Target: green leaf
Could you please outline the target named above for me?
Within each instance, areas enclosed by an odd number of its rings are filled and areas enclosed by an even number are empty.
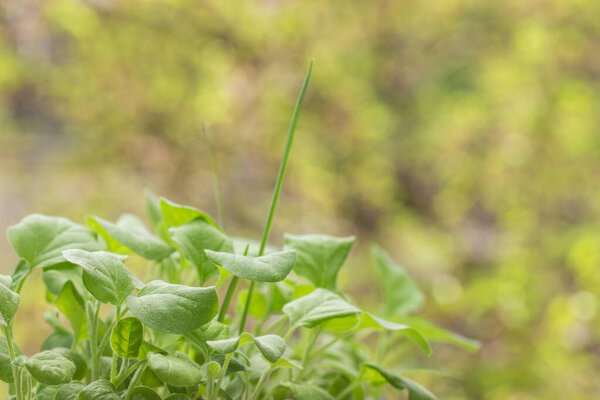
[[[35,395],[35,399],[38,400],[54,400],[56,395],[59,390],[61,386],[59,385],[52,385],[50,386],[41,386],[36,389]]]
[[[164,198],[160,198],[159,204],[162,217],[162,222],[167,230],[173,227],[177,227],[188,223],[193,220],[200,219],[220,230],[220,228],[211,217],[196,208],[189,206],[180,205]]]
[[[480,347],[480,343],[476,340],[471,339],[456,333],[444,329],[420,317],[411,316],[409,317],[403,317],[397,318],[399,322],[407,324],[419,330],[426,339],[432,342],[436,342],[449,343],[460,347],[469,351],[477,351]]]
[[[167,354],[167,351],[146,341],[142,341],[141,345],[140,346],[138,354],[138,358],[139,360],[143,360],[147,358],[147,353],[152,352],[160,354]]]
[[[64,285],[61,291],[54,301],[55,305],[58,309],[69,321],[73,329],[76,340],[83,339],[86,337],[87,333],[86,317],[83,299],[75,287],[72,281],[67,281]]]
[[[182,393],[175,393],[166,397],[164,400],[191,400],[191,398],[189,396]]]
[[[177,245],[181,253],[197,270],[201,284],[210,279],[218,275],[218,270],[214,264],[207,257],[204,250],[210,250],[229,253],[233,253],[233,242],[220,230],[203,219],[196,219],[184,225],[170,229],[169,231],[173,240]]]
[[[13,290],[17,290],[17,289],[28,276],[31,273],[32,269],[29,263],[25,259],[20,259],[17,265],[13,271],[11,275],[11,282],[9,288]]]
[[[56,385],[70,382],[75,374],[76,368],[75,364],[65,357],[54,351],[43,351],[32,356],[25,361],[25,365],[27,369],[36,380],[41,383],[47,385]]]
[[[218,362],[214,361],[209,361],[206,365],[206,373],[209,380],[212,380],[216,378],[219,373],[221,369],[221,365]]]
[[[415,382],[407,378],[396,375],[391,372],[371,363],[366,363],[362,365],[364,369],[363,375],[363,379],[367,380],[373,383],[387,382],[393,387],[400,390],[407,390],[409,394],[408,400],[437,400],[436,396]]]
[[[9,275],[0,275],[0,284],[10,288],[10,287],[12,283],[12,277]]]
[[[339,238],[320,234],[298,235],[285,234],[285,247],[296,250],[298,255],[297,265],[294,269],[295,273],[308,279],[317,287],[321,287],[332,290],[335,290],[337,286],[336,282],[338,272],[347,258],[351,248],[355,241],[355,237],[351,237]]]
[[[378,246],[373,246],[372,251],[377,267],[381,273],[384,287],[385,301],[385,305],[384,312],[386,316],[398,316],[410,313],[420,308],[424,301],[424,295],[417,286],[404,269],[390,258],[385,251]]]
[[[230,361],[226,371],[226,375],[227,375],[242,371],[246,371],[249,369],[234,357],[231,357]],[[217,361],[222,369],[224,364],[225,358],[225,354],[214,354],[211,358],[212,361]]]
[[[83,286],[82,277],[82,271],[80,267],[68,262],[57,264],[43,269],[42,279],[45,284],[48,291],[57,296],[62,290],[67,281],[71,281],[80,285]]]
[[[332,319],[342,318],[351,316],[355,316],[361,312],[361,310],[345,301],[342,297],[325,289],[317,288],[316,290],[287,304],[283,308],[283,312],[289,317],[291,326],[299,326],[314,327]]]
[[[26,217],[19,223],[8,228],[8,238],[18,255],[29,263],[31,269],[45,267],[64,262],[62,251],[70,249],[79,249],[91,251],[101,250],[105,247],[98,239],[95,233],[87,228],[76,224],[64,218],[46,216],[38,214],[33,214]]]
[[[0,336],[0,380],[11,384],[14,380],[12,371],[10,354],[7,342],[5,337]],[[15,345],[15,351],[17,355],[22,355],[21,350]]]
[[[283,382],[278,385],[288,389],[292,394],[293,400],[334,400],[334,398],[326,391],[320,387],[303,383]]]
[[[102,303],[110,303],[116,306],[120,305],[133,290],[134,288],[131,276],[127,269],[122,262],[122,256],[102,251],[98,252],[89,252],[82,250],[69,250],[64,252],[64,257],[71,263],[78,265],[82,268],[82,280],[85,287],[96,299]]]
[[[369,313],[363,313],[361,317],[360,322],[356,329],[371,328],[381,330],[386,329],[384,330],[398,331],[410,336],[427,355],[431,354],[431,347],[420,331],[411,326],[384,320]]]
[[[41,346],[41,350],[49,350],[60,347],[70,348],[73,343],[73,335],[70,333],[63,330],[55,330],[47,336]]]
[[[57,347],[50,350],[61,355],[69,360],[74,364],[76,368],[73,377],[74,380],[78,380],[82,379],[86,376],[87,370],[87,366],[86,362],[82,356],[78,353],[68,348],[61,347]]]
[[[108,235],[122,245],[145,258],[151,260],[161,260],[169,256],[175,249],[150,232],[139,218],[131,214],[125,214],[120,217],[119,221],[115,224],[95,216],[89,217],[89,221],[93,221],[92,226],[102,235]]]
[[[111,346],[114,352],[120,356],[126,358],[136,358],[139,353],[140,347],[143,341],[143,325],[136,317],[127,317],[118,321],[116,325],[113,328],[111,336]]]
[[[161,397],[153,390],[149,387],[145,386],[136,386],[132,391],[132,395],[131,400],[161,400]]]
[[[227,354],[232,353],[240,346],[253,342],[268,361],[274,363],[283,355],[286,349],[286,344],[283,338],[273,334],[270,334],[256,337],[248,333],[243,333],[240,336],[228,339],[215,341],[207,341],[207,345],[217,352]]]
[[[0,326],[7,326],[13,319],[18,309],[19,304],[20,300],[20,296],[4,285],[0,283]]]
[[[79,394],[79,400],[119,400],[120,398],[116,393],[114,386],[107,380],[102,379],[90,383],[81,390]]]
[[[148,355],[149,366],[159,379],[169,385],[180,387],[186,387],[198,384],[203,378],[203,373],[191,359],[182,353],[177,353],[174,355],[164,355],[150,352]]]
[[[217,295],[214,287],[193,287],[168,283],[156,280],[149,283],[140,290],[137,297],[127,297],[127,304],[133,314],[145,325],[158,331],[179,334],[183,334],[193,331],[211,320],[217,315],[219,304]]]
[[[283,280],[293,268],[296,262],[296,252],[291,250],[274,253],[255,258],[241,255],[206,250],[206,254],[215,264],[219,265],[229,272],[244,279],[260,282],[277,282]]]
[[[85,386],[82,382],[74,381],[63,385],[62,385],[56,394],[55,400],[77,400],[81,391]]]

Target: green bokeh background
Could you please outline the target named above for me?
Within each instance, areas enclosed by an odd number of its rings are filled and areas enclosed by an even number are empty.
[[[374,304],[380,294],[367,253],[369,241],[377,241],[411,272],[429,298],[422,314],[444,326],[482,341],[482,350],[473,354],[448,346],[437,346],[428,364],[453,370],[453,376],[426,375],[426,384],[443,399],[590,399],[600,397],[600,332],[597,297],[600,280],[600,111],[600,2],[592,0],[491,0],[251,1],[229,0],[8,0],[0,3],[0,231],[32,212],[66,216],[80,223],[90,212],[113,220],[122,212],[144,213],[144,188],[216,215],[212,178],[203,125],[212,128],[226,213],[226,228],[231,234],[259,237],[266,214],[292,108],[310,58],[316,59],[271,240],[280,245],[282,232],[357,235],[352,261],[341,275],[341,286],[367,307]],[[38,277],[26,285],[16,327],[17,341],[26,353],[35,352],[48,328],[43,325],[43,289]],[[4,238],[0,242],[0,272],[8,273],[18,260]]]

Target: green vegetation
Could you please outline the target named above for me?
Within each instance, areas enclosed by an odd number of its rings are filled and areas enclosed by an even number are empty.
[[[407,339],[427,354],[431,354],[430,340],[448,341],[472,350],[476,343],[431,325],[421,328],[397,322],[422,301],[423,295],[405,272],[377,247],[374,251],[378,268],[385,272],[387,292],[383,319],[359,308],[337,289],[337,274],[348,255],[355,238],[337,238],[324,235],[287,235],[284,249],[265,252],[291,149],[299,113],[312,69],[312,62],[296,105],[267,220],[258,250],[250,249],[251,240],[236,239],[246,245],[242,255],[235,252],[234,241],[207,215],[197,209],[148,195],[147,204],[154,231],[149,231],[141,220],[127,213],[115,224],[96,217],[88,217],[88,228],[62,218],[33,214],[8,229],[8,238],[21,259],[11,276],[3,276],[0,285],[0,323],[3,333],[0,360],[3,381],[11,384],[10,392],[15,400],[77,399],[81,400],[186,399],[283,399],[290,394],[297,400],[376,398],[386,383],[395,390],[407,393],[410,400],[431,400],[437,398],[424,387],[404,376],[411,368],[401,360],[404,355],[402,344]],[[18,309],[25,280],[35,270],[41,270],[48,300],[56,309],[45,317],[54,330],[43,343],[41,351],[29,357],[17,352],[12,325]],[[148,282],[143,284],[124,264],[131,252],[153,263],[145,274]],[[228,313],[239,280],[248,281],[250,285],[233,308],[242,312]],[[218,300],[217,289],[229,281],[224,301]],[[246,330],[247,316],[255,317],[252,333]],[[380,354],[365,344],[376,340]]]

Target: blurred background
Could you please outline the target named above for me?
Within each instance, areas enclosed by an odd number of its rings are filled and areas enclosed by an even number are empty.
[[[0,232],[32,211],[64,216],[81,223],[87,213],[115,220],[122,211],[145,215],[144,189],[216,215],[210,160],[202,125],[212,128],[228,233],[259,238],[265,218],[294,103],[310,58],[317,60],[306,98],[271,240],[281,245],[283,232],[299,233],[318,232],[359,237],[350,263],[342,273],[341,286],[368,308],[381,293],[368,256],[369,243],[376,241],[409,270],[429,298],[421,314],[446,327],[483,342],[481,351],[472,354],[450,346],[437,346],[428,363],[455,371],[456,377],[432,376],[427,385],[442,399],[600,399],[598,298],[600,251],[600,2],[589,0],[498,0],[491,1],[375,0],[350,2],[261,0],[1,0],[0,5]],[[17,325],[17,342],[26,351],[35,351],[48,330],[43,321],[44,295],[38,276],[26,285]],[[0,273],[9,273],[18,260],[4,237],[0,242]]]

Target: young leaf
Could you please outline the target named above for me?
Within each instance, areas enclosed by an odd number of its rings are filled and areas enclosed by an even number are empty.
[[[17,311],[19,304],[20,300],[20,296],[16,293],[11,290],[6,286],[0,283],[0,326],[7,326],[13,319]]]
[[[82,382],[74,381],[63,385],[62,385],[56,394],[55,400],[61,399],[59,400],[79,400],[79,394],[85,386]]]
[[[141,322],[134,317],[127,317],[118,321],[112,330],[111,339],[111,346],[114,352],[120,356],[126,358],[134,358],[138,357],[140,347],[143,341],[143,326]]]
[[[335,400],[328,392],[318,386],[302,383],[284,382],[279,385],[286,388],[292,393],[293,400]]]
[[[207,257],[204,250],[210,250],[229,253],[233,253],[233,242],[220,230],[203,219],[196,219],[184,225],[170,229],[169,231],[174,242],[176,243],[182,254],[197,270],[201,284],[218,274],[218,269]]]
[[[134,288],[130,274],[122,262],[122,257],[108,252],[89,252],[82,250],[68,250],[63,253],[64,257],[70,262],[78,265],[82,267],[82,280],[85,287],[96,299],[102,303],[110,303],[117,306],[121,304]]]
[[[135,216],[130,214],[125,214],[120,217],[119,221],[115,224],[95,216],[89,217],[88,221],[93,221],[92,225],[100,234],[109,236],[127,248],[145,258],[151,260],[161,260],[169,256],[175,249],[159,238],[150,233],[141,220]]]
[[[178,353],[175,355],[164,355],[150,352],[148,355],[149,367],[156,375],[160,380],[169,385],[180,387],[186,387],[198,384],[203,378],[203,372],[197,367],[195,363],[182,353]]]
[[[406,389],[409,394],[408,400],[437,400],[436,396],[415,382],[407,378],[396,375],[391,372],[371,363],[362,364],[364,369],[363,378],[374,383],[383,382],[387,382],[393,387],[400,390]]]
[[[342,297],[325,289],[317,288],[316,290],[287,304],[283,308],[283,312],[289,317],[291,326],[299,326],[314,327],[329,320],[334,319],[357,315],[361,310],[345,301]]]
[[[211,217],[196,208],[189,206],[180,205],[164,198],[160,198],[159,203],[162,218],[162,222],[167,230],[173,227],[177,227],[186,224],[192,220],[201,219],[220,230],[220,228]]]
[[[226,354],[234,352],[238,347],[249,343],[254,342],[258,349],[269,362],[274,363],[283,355],[286,349],[286,344],[283,338],[273,334],[255,337],[248,333],[243,333],[240,336],[229,339],[214,341],[206,341],[207,345],[217,352]]]
[[[87,332],[87,326],[84,302],[81,296],[75,287],[72,281],[67,281],[64,285],[61,291],[54,301],[55,305],[58,309],[69,321],[74,332],[75,339],[77,340],[86,338]]]
[[[20,259],[17,265],[13,271],[10,277],[11,281],[10,285],[6,285],[12,290],[17,290],[18,288],[28,276],[32,272],[32,268],[28,262],[24,259]]]
[[[136,386],[132,391],[132,396],[131,400],[161,400],[161,398],[154,390],[149,387],[145,386]]]
[[[43,269],[42,279],[45,284],[48,291],[54,295],[59,295],[67,281],[71,281],[83,287],[82,276],[82,272],[80,267],[68,262],[63,263],[57,264]]]
[[[61,386],[59,385],[53,385],[49,386],[39,386],[35,393],[36,397],[36,400],[55,400],[56,393],[58,392]]]
[[[9,240],[19,256],[28,262],[31,269],[50,266],[64,261],[62,251],[70,249],[79,249],[91,251],[103,250],[104,246],[93,231],[72,222],[64,218],[46,216],[38,214],[33,214],[26,217],[19,223],[8,228],[7,232]]]
[[[283,280],[293,268],[296,262],[296,252],[288,250],[254,258],[237,254],[233,254],[206,250],[206,254],[215,264],[219,265],[234,275],[253,281],[260,282],[277,282]]]
[[[89,384],[82,389],[79,394],[79,400],[119,400],[120,398],[116,393],[114,386],[108,380],[100,379],[101,380],[94,381]]]
[[[82,379],[86,376],[87,370],[87,366],[86,362],[82,356],[78,353],[68,348],[61,347],[57,347],[50,350],[61,355],[69,360],[74,364],[76,368],[73,377],[74,380],[78,380]]]
[[[420,317],[411,316],[409,317],[402,317],[398,318],[399,322],[409,325],[419,330],[420,333],[429,341],[436,342],[449,343],[460,347],[469,351],[477,351],[480,347],[480,343],[477,341],[453,332],[444,329]]]
[[[337,274],[346,259],[355,240],[355,237],[339,238],[320,234],[298,235],[285,234],[285,248],[297,250],[298,258],[294,272],[308,279],[317,287],[321,287],[332,290],[336,289]]]
[[[0,380],[8,383],[12,383],[14,379],[12,371],[10,354],[7,342],[5,337],[0,336]],[[22,355],[21,350],[14,344],[16,355]]]
[[[424,296],[414,282],[402,267],[394,262],[380,246],[373,246],[372,251],[374,257],[376,261],[376,265],[382,275],[385,295],[385,307],[384,311],[386,316],[400,316],[417,310],[422,304],[424,300]]]
[[[32,356],[25,361],[25,365],[27,369],[36,380],[41,383],[47,385],[56,385],[70,382],[75,374],[76,368],[75,364],[68,359],[56,352],[52,351],[43,351]]]
[[[134,316],[138,318],[143,324],[158,331],[179,334],[183,334],[193,331],[211,320],[217,315],[219,304],[217,295],[214,287],[193,287],[168,283],[156,280],[149,283],[140,290],[137,297],[127,297],[127,304]]]
[[[153,352],[153,353],[162,354],[169,354],[165,350],[146,341],[142,341],[142,342],[139,349],[138,356],[137,356],[139,360],[145,360],[147,357],[148,353]]]
[[[382,329],[402,332],[412,338],[423,351],[427,354],[431,354],[431,349],[429,344],[420,331],[411,326],[396,323],[379,318],[369,313],[363,313],[361,317],[360,322],[356,329],[371,328],[380,330]]]

